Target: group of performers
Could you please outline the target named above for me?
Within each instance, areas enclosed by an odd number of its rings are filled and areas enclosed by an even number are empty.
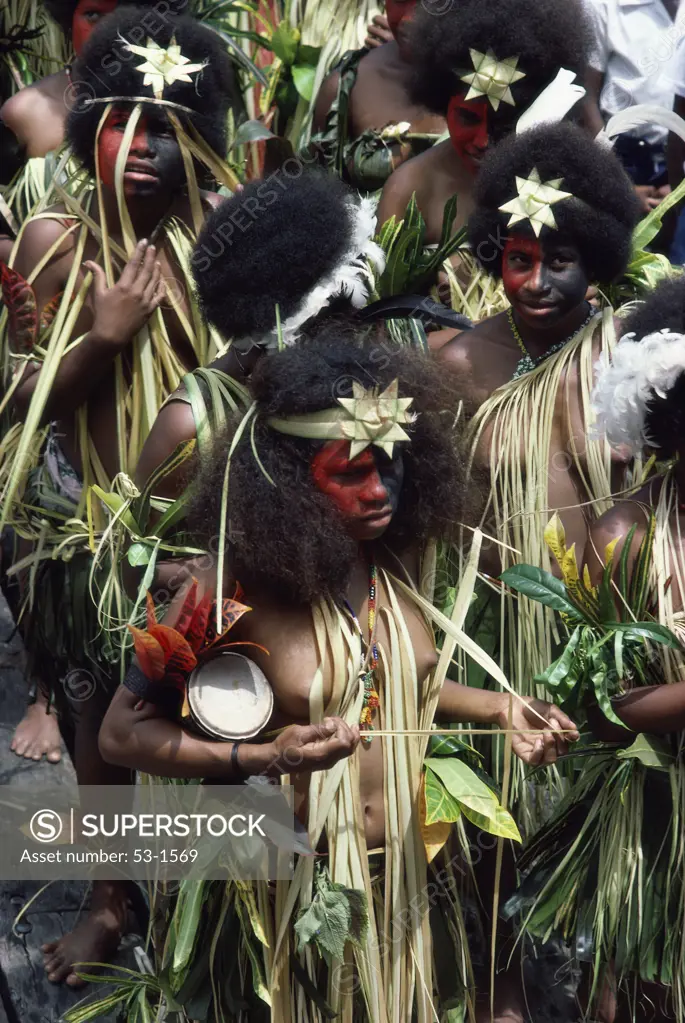
[[[680,535],[685,507],[685,277],[648,246],[682,188],[647,219],[606,134],[595,140],[577,121],[590,36],[581,0],[461,0],[451,4],[390,0],[367,45],[311,72],[319,87],[287,139],[269,130],[285,123],[275,76],[308,41],[284,14],[268,41],[269,65],[255,55],[259,30],[279,16],[269,5],[231,5],[230,25],[220,32],[200,5],[96,0],[31,0],[31,33],[4,26],[6,71],[58,24],[69,63],[8,95],[0,112],[8,172],[2,186],[0,519],[3,585],[25,644],[32,702],[11,743],[17,756],[58,761],[65,741],[80,785],[133,785],[136,777],[241,784],[257,776],[294,787],[296,811],[313,853],[299,856],[290,882],[184,881],[176,894],[148,885],[147,971],[126,975],[117,1003],[91,995],[92,1020],[118,1004],[128,1020],[162,1019],[171,1006],[181,1020],[381,1023],[551,1020],[556,992],[530,989],[522,960],[542,962],[550,942],[560,942],[573,985],[568,1020],[685,1020],[685,545]],[[267,715],[246,739],[233,719],[209,727],[188,709],[190,673],[226,633],[270,691]],[[43,948],[48,979],[82,988],[81,963],[110,963],[140,901],[126,882],[94,881],[88,910],[72,932]],[[304,72],[288,64],[302,101]],[[49,169],[36,195],[36,160]],[[336,920],[336,955],[324,920]]]

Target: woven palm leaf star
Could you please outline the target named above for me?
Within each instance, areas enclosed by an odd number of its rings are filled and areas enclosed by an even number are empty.
[[[482,96],[487,97],[494,110],[498,109],[501,102],[516,106],[510,86],[514,83],[525,77],[525,72],[516,69],[520,57],[515,56],[499,61],[491,48],[484,53],[474,49],[469,49],[474,69],[472,73],[460,76],[460,80],[471,86],[465,98],[466,101]]]
[[[398,398],[398,381],[394,380],[380,395],[373,390],[367,390],[357,382],[353,382],[353,398],[339,399],[339,404],[350,414],[351,420],[340,423],[344,438],[350,440],[350,459],[356,458],[370,443],[379,447],[391,458],[395,442],[407,441],[411,439],[401,426],[413,422],[414,416],[408,410],[413,398]]]
[[[528,220],[536,236],[539,236],[543,226],[556,230],[557,226],[551,206],[563,200],[572,197],[572,193],[562,191],[559,186],[563,183],[563,178],[553,179],[542,183],[538,169],[533,168],[528,178],[516,177],[517,197],[499,207],[500,211],[512,213],[507,226],[511,226],[520,221]]]
[[[126,42],[126,46],[129,51],[137,55],[145,58],[145,62],[134,69],[144,73],[143,86],[151,85],[156,98],[161,100],[165,85],[171,85],[174,81],[192,82],[191,75],[200,71],[205,67],[207,62],[192,64],[182,53],[173,35],[169,45],[166,49],[149,38],[147,47],[139,46]]]

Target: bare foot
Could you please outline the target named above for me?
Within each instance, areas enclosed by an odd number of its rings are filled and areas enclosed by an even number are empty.
[[[115,954],[122,936],[132,924],[130,901],[128,897],[128,889],[126,883],[101,881],[93,883],[90,911],[71,932],[58,941],[43,945],[42,950],[45,956],[44,964],[48,980],[54,983],[66,982],[71,988],[81,988],[87,983],[77,976],[76,970],[82,963],[109,963]],[[84,967],[85,972],[94,972],[92,967]]]
[[[24,717],[15,730],[10,749],[19,756],[38,761],[45,755],[50,763],[58,763],[61,759],[61,741],[57,719],[54,713],[48,713],[46,697],[39,693],[35,703],[29,706]]]

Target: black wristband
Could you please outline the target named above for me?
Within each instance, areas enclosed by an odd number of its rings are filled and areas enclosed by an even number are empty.
[[[179,700],[179,692],[172,686],[151,682],[137,664],[132,664],[129,668],[123,681],[123,685],[142,700],[153,703],[172,713],[177,709]]]
[[[248,775],[241,766],[238,757],[238,750],[243,741],[244,740],[236,740],[232,748],[230,761],[232,774],[237,780],[242,782],[247,779]]]

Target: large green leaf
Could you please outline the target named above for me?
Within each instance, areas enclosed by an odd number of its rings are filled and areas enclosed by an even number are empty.
[[[513,818],[499,803],[495,794],[467,764],[457,758],[429,758],[425,761],[426,771],[426,823],[430,824],[438,820],[449,821],[458,819],[447,815],[452,807],[459,809],[473,823],[482,830],[495,835],[521,841],[521,837]],[[436,804],[436,810],[442,810],[442,815],[429,819],[429,793],[432,800],[443,800]],[[435,786],[442,784],[444,794],[440,797]],[[435,783],[431,775],[437,775]]]
[[[287,25],[286,21],[281,21],[271,36],[271,45],[274,52],[283,62],[287,67],[294,63],[300,38],[300,34],[297,29],[291,28]]]
[[[623,622],[612,624],[610,629],[623,632],[625,638],[644,638],[667,646],[673,649],[682,649],[682,645],[675,635],[667,627],[655,622]]]
[[[640,221],[634,231],[632,239],[634,252],[637,253],[647,247],[656,236],[660,230],[663,218],[670,209],[685,198],[685,179],[670,193],[664,198],[660,204]]]
[[[644,766],[664,771],[668,771],[675,761],[667,741],[659,737],[642,733],[635,740],[631,746],[617,751],[616,756],[620,759],[638,759]]]
[[[523,564],[509,568],[501,574],[500,579],[511,588],[536,601],[546,606],[573,616],[578,617],[579,611],[569,599],[567,590],[563,582],[555,577],[550,573],[534,566]]]
[[[273,133],[261,122],[257,120],[249,120],[242,123],[237,130],[235,136],[233,143],[234,146],[242,145],[248,143],[274,138]]]
[[[425,779],[426,815],[425,823],[429,825],[439,822],[454,823],[461,817],[461,809],[459,803],[450,794],[438,776],[427,767]]]
[[[311,102],[313,96],[313,92],[316,75],[316,68],[306,64],[295,64],[292,69],[293,80],[298,93],[306,102]]]

